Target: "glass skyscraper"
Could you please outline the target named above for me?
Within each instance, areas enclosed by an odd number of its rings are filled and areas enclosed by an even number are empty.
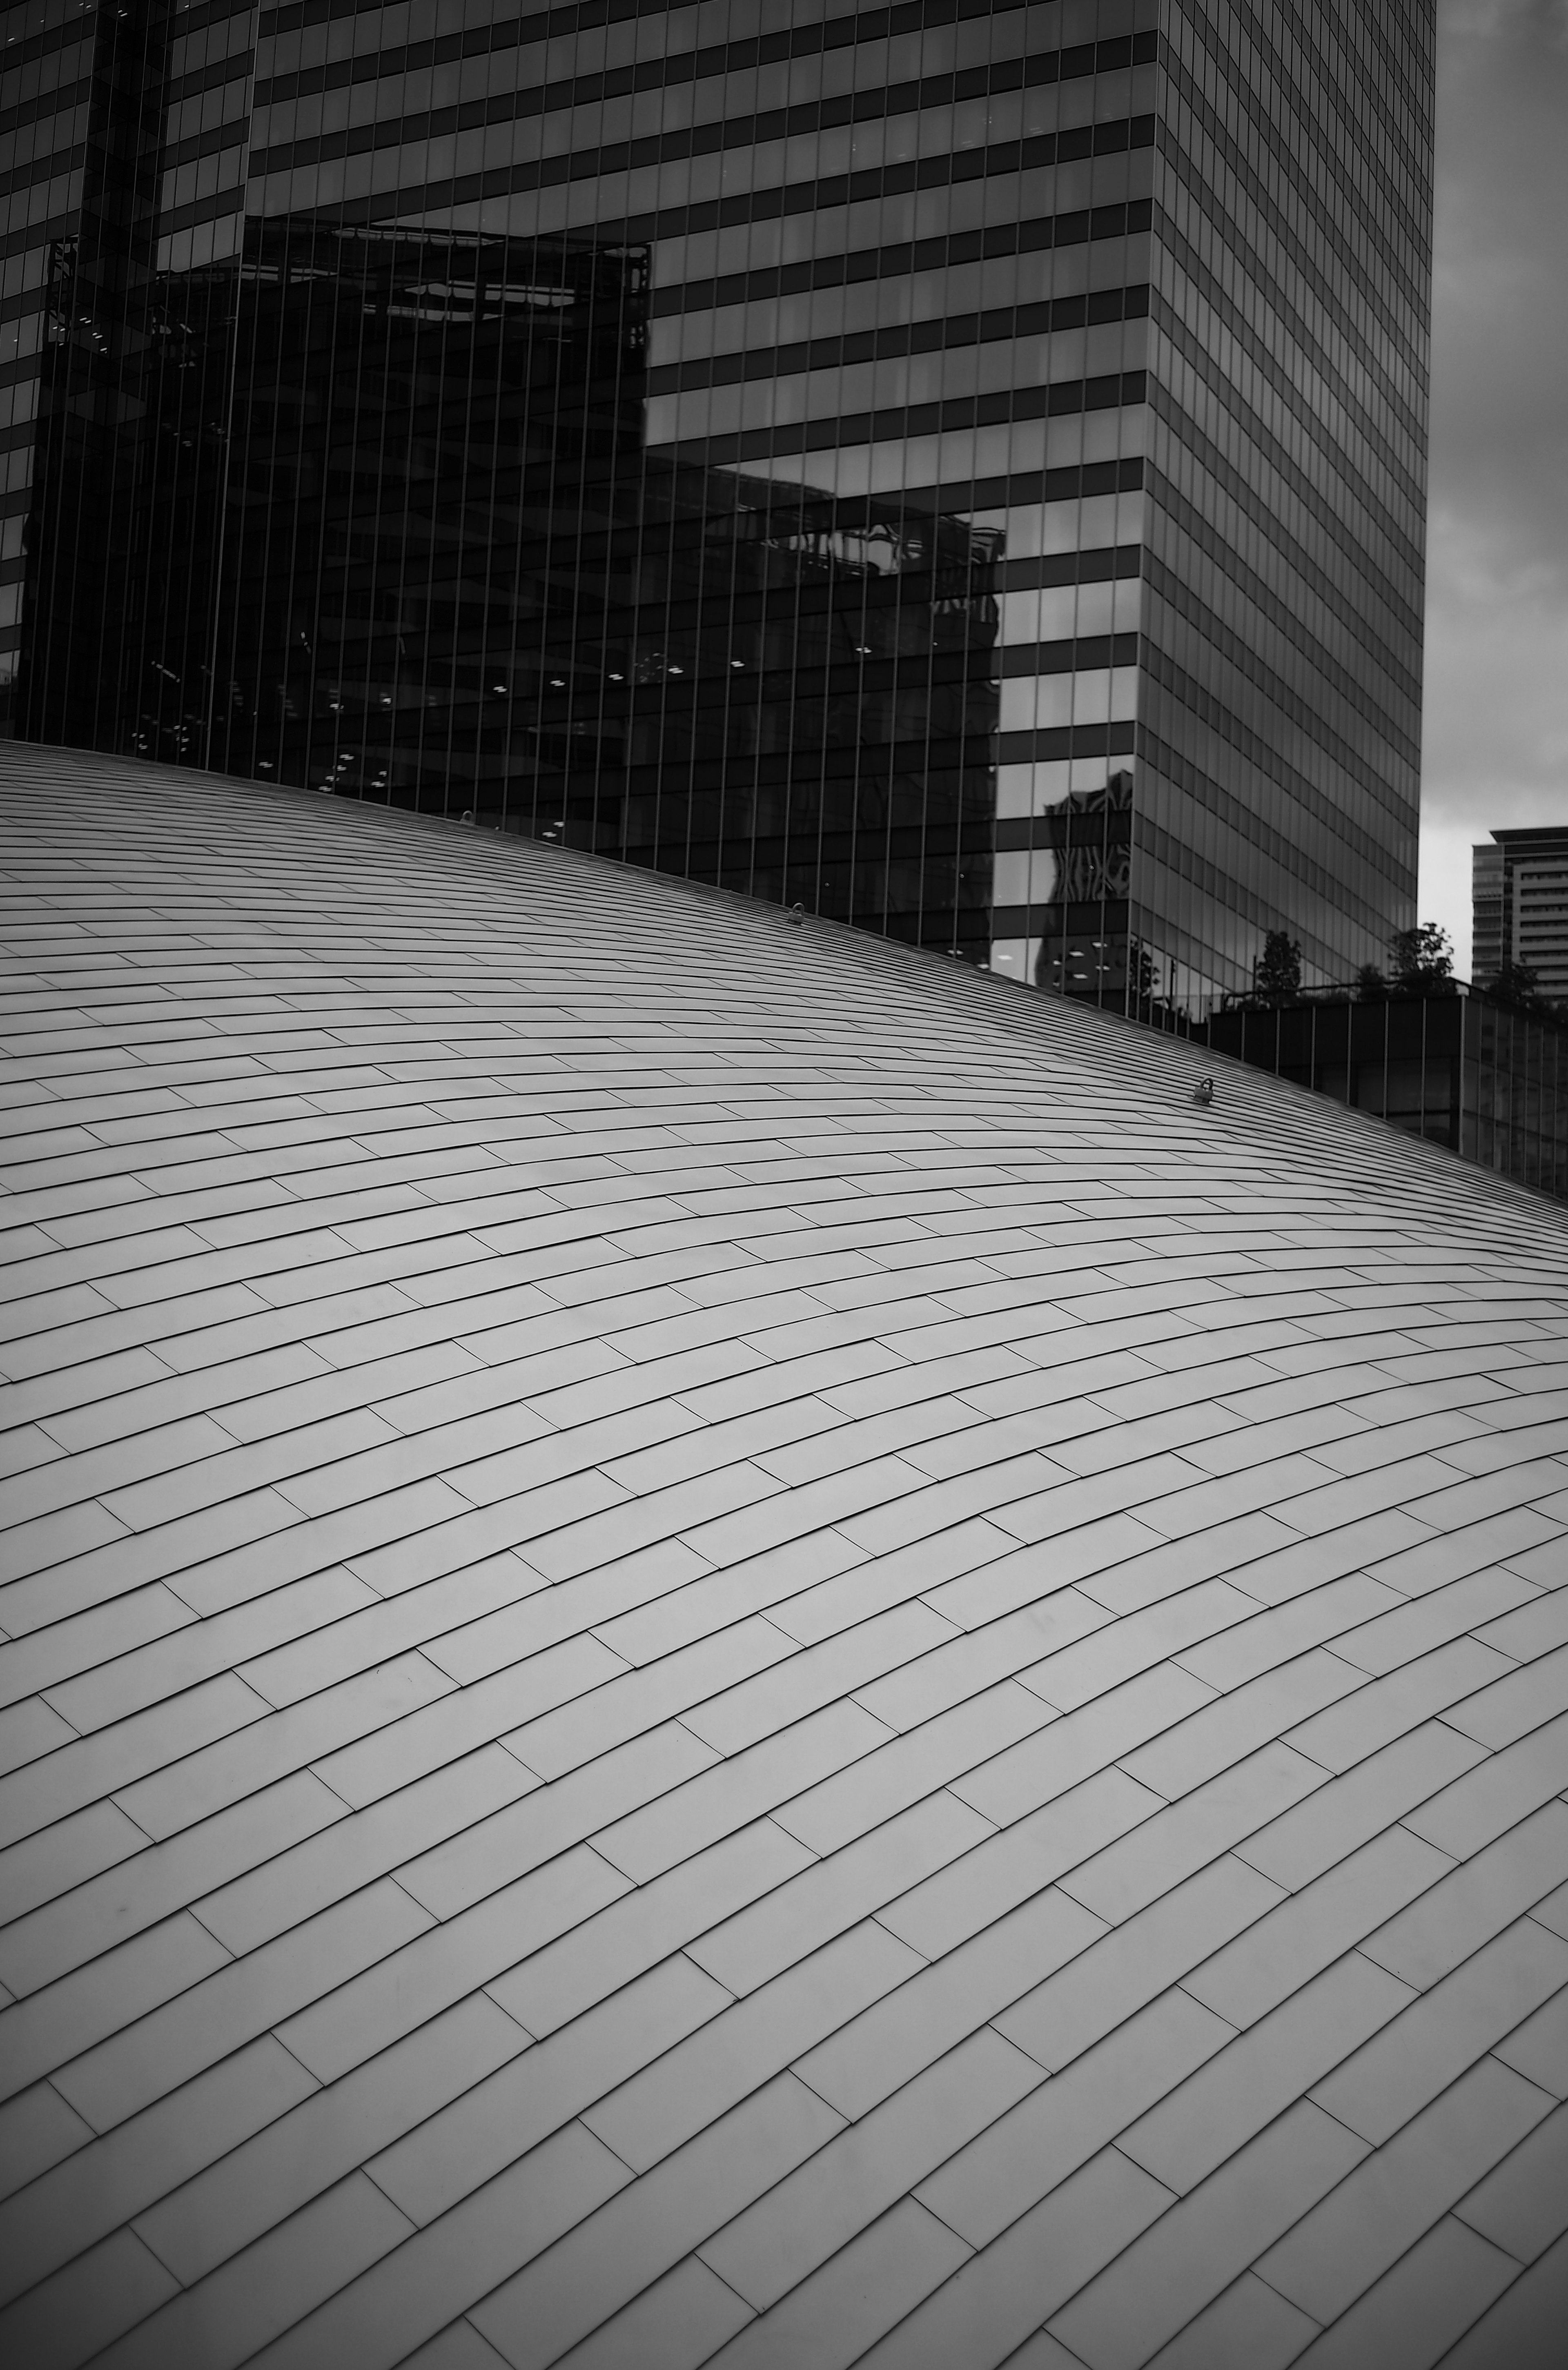
[[[855,11],[827,0],[583,1],[523,15],[516,0],[290,0],[282,6],[28,0],[5,11],[0,102],[8,211],[0,287],[0,647],[8,730],[471,818],[768,896],[1153,1016],[1243,987],[1269,928],[1299,940],[1307,982],[1347,978],[1414,918],[1432,136],[1432,0],[1043,0],[1031,6],[923,0]]]

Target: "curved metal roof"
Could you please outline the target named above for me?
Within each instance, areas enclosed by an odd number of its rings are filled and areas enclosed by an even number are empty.
[[[1529,2365],[1557,2361],[1568,2275],[1568,1216],[1372,1122],[1237,1067],[1195,1104],[1204,1061],[1182,1046],[882,943],[566,853],[317,799],[14,746],[3,752],[6,1109],[0,1847],[4,2349],[26,2365],[575,2370],[1096,2370]]]

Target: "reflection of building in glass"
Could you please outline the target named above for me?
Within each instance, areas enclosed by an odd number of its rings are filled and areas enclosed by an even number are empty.
[[[98,511],[121,615],[100,654],[78,637],[39,635],[21,682],[28,719],[61,731],[89,718],[94,740],[290,782],[472,801],[478,777],[506,777],[491,685],[544,608],[538,585],[562,574],[561,535],[576,554],[594,495],[602,505],[619,454],[637,450],[641,362],[640,259],[551,242],[543,247],[257,224],[242,260],[149,279],[139,293],[135,338],[116,378],[122,420],[99,477]],[[57,499],[53,451],[46,448],[45,503]],[[525,549],[536,570],[518,581]]]
[[[1012,903],[1029,906],[1041,940],[1034,968],[1038,982],[1064,993],[1121,1002],[1128,988],[1146,998],[1153,992],[1149,964],[1129,938],[1128,923],[1135,777],[1128,770],[1117,770],[1103,788],[1070,792],[1032,827],[1008,820],[997,823],[998,895],[1010,891]]]
[[[1504,851],[1494,834],[1492,844],[1476,844],[1472,849],[1472,933],[1471,974],[1479,982],[1495,978],[1510,956],[1511,931],[1505,926],[1505,875]]]
[[[1568,828],[1517,828],[1500,829],[1472,850],[1473,977],[1483,984],[1508,966],[1535,973],[1537,993],[1558,1002],[1568,1002]]]
[[[1399,996],[1355,1002],[1348,994],[1273,1008],[1239,1004],[1211,1016],[1202,1034],[1213,1047],[1386,1120],[1402,1132],[1444,1144],[1467,1160],[1568,1201],[1568,1023],[1470,992],[1422,999]]]
[[[552,830],[555,800],[569,840],[985,960],[988,951],[995,784],[997,604],[992,589],[997,534],[888,499],[820,496],[808,489],[649,457],[630,483],[634,521],[618,555],[640,569],[638,606],[612,601],[603,620],[601,713],[619,723],[618,765],[602,764],[595,783],[568,767],[538,777],[535,824]]]
[[[647,253],[570,237],[525,241],[257,223],[235,260],[152,281],[142,304],[147,333],[119,383],[133,396],[104,495],[110,581],[126,603],[105,669],[79,639],[44,640],[22,690],[54,738],[91,716],[93,738],[139,753],[419,807],[558,838],[984,957],[988,934],[996,718],[994,532],[867,496],[839,498],[642,452]]]
[[[5,526],[22,732],[133,746],[570,835],[981,954],[1003,969],[1120,1003],[1190,1005],[1243,986],[1268,927],[1300,940],[1309,980],[1348,976],[1412,918],[1424,463],[1432,31],[1429,0],[1305,6],[1286,22],[1196,0],[1046,0],[963,13],[950,0],[860,14],[825,0],[719,0],[661,9],[614,0],[520,17],[485,0],[318,1],[104,17],[28,0],[0,105],[30,142],[0,305],[18,358]]]

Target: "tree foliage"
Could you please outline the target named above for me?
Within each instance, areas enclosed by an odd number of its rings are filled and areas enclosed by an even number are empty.
[[[1405,995],[1427,997],[1457,995],[1458,989],[1453,974],[1452,946],[1447,935],[1436,923],[1426,922],[1394,935],[1390,942],[1394,989]]]
[[[1532,966],[1509,961],[1505,961],[1493,977],[1484,983],[1487,994],[1495,999],[1544,1017],[1561,1018],[1561,1007],[1540,992],[1539,974]]]
[[[1276,1007],[1297,1000],[1301,990],[1302,959],[1300,946],[1283,928],[1268,932],[1262,951],[1253,963],[1253,993],[1263,1003]]]

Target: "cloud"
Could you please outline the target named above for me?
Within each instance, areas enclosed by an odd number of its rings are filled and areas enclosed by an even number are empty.
[[[1441,919],[1458,943],[1462,968],[1469,956],[1468,845],[1496,825],[1568,820],[1568,291],[1562,230],[1568,208],[1568,0],[1440,0],[1431,449],[1421,913]]]

